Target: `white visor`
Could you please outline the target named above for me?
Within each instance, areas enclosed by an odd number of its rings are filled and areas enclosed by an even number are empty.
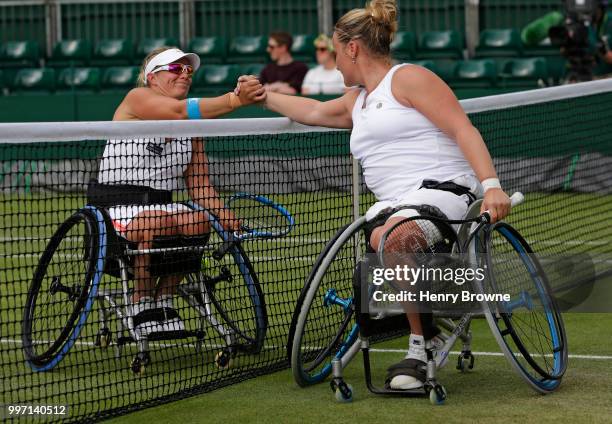
[[[153,70],[159,66],[166,65],[174,63],[183,58],[187,58],[190,64],[193,68],[194,72],[200,67],[200,60],[199,56],[193,53],[186,53],[177,48],[171,48],[160,53],[153,57],[146,66],[144,76],[145,85],[148,85],[148,76]]]

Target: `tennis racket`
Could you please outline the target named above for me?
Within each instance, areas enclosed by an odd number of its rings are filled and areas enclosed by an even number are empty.
[[[257,195],[241,192],[232,196],[225,202],[226,207],[232,211],[241,224],[241,230],[234,233],[234,237],[239,240],[258,238],[272,238],[284,236],[290,232],[295,224],[294,219],[286,208],[261,195]]]
[[[271,238],[284,236],[290,232],[294,225],[294,219],[286,208],[263,196],[241,192],[230,197],[225,203],[226,207],[232,211],[241,224],[241,230],[233,233],[225,233],[224,241],[212,254],[213,258],[218,260],[224,256],[234,245],[244,240],[263,238]]]

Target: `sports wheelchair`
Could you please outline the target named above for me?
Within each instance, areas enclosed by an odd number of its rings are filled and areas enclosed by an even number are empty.
[[[22,324],[22,342],[26,361],[34,371],[47,371],[57,366],[77,341],[91,311],[98,304],[99,330],[95,338],[95,345],[103,349],[114,343],[117,358],[121,355],[123,346],[128,343],[136,343],[138,351],[129,365],[134,374],[143,374],[150,361],[149,343],[154,341],[194,337],[197,351],[201,351],[208,327],[217,333],[224,342],[213,347],[219,349],[215,357],[215,365],[221,369],[227,368],[238,352],[254,354],[262,350],[267,328],[267,314],[263,294],[256,274],[239,240],[223,229],[217,218],[209,212],[211,234],[204,237],[169,236],[155,238],[151,249],[138,250],[136,245],[117,234],[105,209],[88,205],[73,214],[61,224],[50,239],[37,265],[27,297]],[[177,293],[195,312],[195,318],[190,320],[194,328],[168,333],[155,333],[142,337],[135,330],[132,313],[130,280],[133,276],[133,260],[135,255],[151,255],[150,270],[152,277],[176,274],[187,275],[178,286]],[[119,278],[119,288],[113,288],[117,280],[101,282],[105,276]],[[185,202],[192,210],[204,210],[192,202]],[[116,332],[111,329],[112,313],[116,316]]]
[[[375,386],[372,381],[370,358],[370,343],[393,334],[406,333],[409,321],[399,306],[393,311],[376,311],[371,306],[371,290],[363,287],[363,275],[368,273],[367,242],[364,233],[367,223],[364,216],[340,229],[324,248],[315,262],[294,310],[287,349],[293,376],[298,385],[304,387],[322,382],[331,374],[331,387],[338,401],[351,401],[353,396],[352,387],[343,379],[342,370],[362,350],[366,384],[371,393],[410,396],[428,396],[433,404],[442,404],[447,396],[446,390],[436,379],[436,370],[447,361],[452,348],[459,338],[463,344],[456,364],[457,370],[464,371],[474,368],[474,356],[471,350],[472,335],[470,325],[472,319],[484,316],[504,355],[518,374],[536,391],[545,394],[558,389],[567,366],[568,350],[563,321],[542,267],[524,238],[511,226],[503,221],[490,225],[488,213],[480,214],[481,200],[477,200],[469,208],[462,221],[445,221],[435,217],[408,217],[397,225],[412,219],[430,219],[446,229],[443,241],[448,244],[450,257],[472,268],[483,267],[487,273],[484,281],[473,283],[472,291],[478,294],[507,292],[511,297],[509,301],[480,301],[468,311],[444,311],[445,315],[440,315],[431,307],[436,324],[449,333],[441,333],[445,345],[435,351],[427,349],[426,382],[421,390],[397,390]],[[511,199],[518,205],[524,198],[518,192]],[[450,222],[460,226],[452,228]]]

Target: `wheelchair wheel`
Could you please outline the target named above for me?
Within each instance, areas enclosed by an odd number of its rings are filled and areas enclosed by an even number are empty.
[[[568,349],[563,321],[542,267],[528,244],[515,229],[506,223],[500,222],[490,227],[486,237],[486,261],[489,279],[485,284],[484,293],[510,294],[510,301],[489,302],[485,310],[486,317],[495,337],[506,357],[521,377],[527,381],[530,386],[540,393],[548,393],[554,391],[559,385],[567,367]]]
[[[236,339],[236,345],[231,347],[250,353],[257,353],[262,349],[267,329],[267,315],[264,297],[258,278],[249,259],[240,243],[232,245],[225,255],[218,260],[208,256],[203,261],[204,283],[207,287],[211,302],[223,320],[231,329]],[[226,240],[227,234],[217,221],[213,221],[213,231],[209,244],[213,249]]]
[[[86,208],[75,213],[61,225],[51,238],[39,261],[27,296],[22,325],[22,341],[26,360],[33,370],[44,371],[51,369],[61,361],[75,342],[90,311],[101,275],[106,241],[104,225],[101,217],[95,209]]]
[[[332,371],[331,359],[343,357],[351,346],[357,341],[359,329],[356,323],[353,302],[353,275],[356,264],[356,256],[361,257],[365,254],[365,238],[362,230],[365,223],[364,217],[347,226],[342,228],[326,246],[320,254],[300,295],[294,313],[290,330],[288,352],[290,357],[292,372],[298,385],[303,387],[323,381]]]

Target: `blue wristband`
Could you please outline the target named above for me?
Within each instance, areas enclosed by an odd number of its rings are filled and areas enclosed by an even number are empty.
[[[188,98],[187,101],[187,114],[189,119],[200,119],[202,118],[199,105],[200,99],[201,98]]]

